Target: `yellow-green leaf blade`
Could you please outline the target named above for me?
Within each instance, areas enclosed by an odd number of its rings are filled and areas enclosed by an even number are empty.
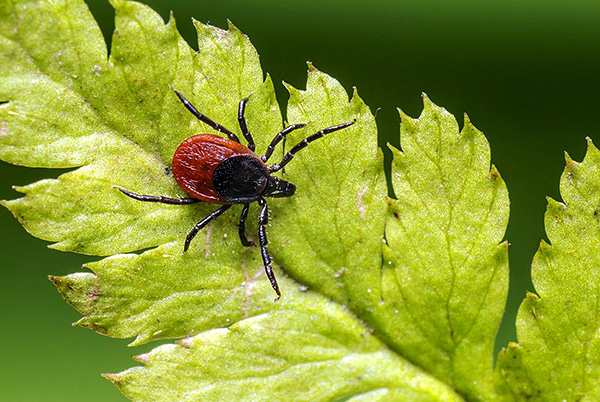
[[[201,400],[220,401],[243,400],[262,401],[275,400],[312,401],[328,401],[351,397],[363,401],[381,400],[382,394],[390,401],[410,400],[419,401],[462,401],[452,389],[398,357],[356,322],[354,318],[338,306],[321,298],[314,298],[308,303],[304,300],[289,301],[285,308],[242,321],[226,329],[216,329],[181,341],[176,345],[165,345],[135,359],[145,364],[116,375],[107,375],[132,401],[194,401]],[[137,383],[145,383],[146,387],[139,387]]]
[[[393,149],[392,181],[398,201],[391,201],[386,230],[385,263],[382,280],[384,306],[379,311],[378,323],[388,323],[379,327],[397,351],[409,359],[455,387],[468,398],[474,400],[488,400],[494,397],[494,390],[491,386],[494,338],[502,317],[508,284],[507,244],[501,243],[508,220],[508,196],[506,188],[496,169],[490,165],[490,152],[486,138],[466,119],[461,133],[454,117],[425,97],[425,108],[418,120],[402,114],[401,135],[402,152]]]
[[[341,303],[347,304],[360,315],[368,313],[379,301],[378,289],[381,264],[381,245],[384,224],[386,193],[381,151],[377,147],[377,133],[374,118],[368,107],[355,90],[351,99],[338,81],[309,65],[306,90],[298,90],[288,85],[290,96],[288,107],[289,123],[310,123],[306,128],[293,133],[286,142],[292,146],[303,138],[324,128],[357,120],[352,126],[329,134],[298,153],[282,176],[296,185],[298,189],[294,196],[273,207],[276,214],[283,215],[272,232],[275,245],[271,249],[278,260],[290,275]],[[290,228],[294,228],[295,236],[289,236]]]
[[[599,305],[600,277],[598,270],[600,259],[598,252],[600,221],[600,152],[588,139],[588,148],[584,161],[579,164],[567,156],[567,164],[560,182],[560,191],[563,203],[548,198],[548,206],[545,217],[545,226],[550,244],[542,241],[532,263],[532,278],[537,294],[529,294],[520,306],[517,319],[517,332],[519,344],[516,348],[520,360],[518,365],[512,365],[511,354],[500,355],[499,367],[516,400],[534,399],[543,401],[560,400],[598,400],[600,396],[600,387],[597,380],[600,375]],[[526,373],[518,378],[514,372]]]

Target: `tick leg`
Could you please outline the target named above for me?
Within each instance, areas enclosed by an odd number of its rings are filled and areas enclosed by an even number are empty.
[[[356,120],[346,123],[326,128],[315,133],[304,139],[297,144],[285,155],[280,163],[273,165],[269,167],[269,171],[272,173],[277,171],[283,168],[286,164],[290,162],[298,151],[306,147],[309,143],[318,139],[332,132],[337,131],[352,125],[357,121]]]
[[[275,183],[275,188],[274,192],[264,195],[269,197],[276,198],[290,197],[295,193],[296,189],[295,185],[282,179],[280,179],[274,176],[271,176],[272,181]]]
[[[266,233],[266,227],[268,223],[268,208],[266,200],[264,198],[260,198],[258,201],[261,208],[259,219],[259,239],[262,257],[266,274],[270,282],[272,287],[277,295],[275,301],[279,300],[281,296],[277,281],[273,272],[271,264],[271,259],[268,253],[267,248],[268,243]]]
[[[186,238],[184,245],[184,251],[185,253],[188,249],[192,240],[201,229],[208,224],[208,223],[222,214],[232,206],[230,205],[224,205],[216,210],[196,224],[192,230],[189,233]]]
[[[214,129],[220,132],[227,134],[230,139],[236,142],[240,143],[239,139],[235,134],[218,123],[215,122],[206,116],[200,113],[181,93],[174,89],[173,89],[176,94],[180,100],[184,105],[194,116]]]
[[[191,204],[199,202],[200,200],[196,198],[172,198],[160,196],[141,195],[133,193],[124,189],[119,187],[114,187],[120,190],[124,194],[134,199],[141,201],[162,203],[166,204],[181,205]]]
[[[273,152],[275,147],[286,135],[295,130],[306,126],[306,124],[294,124],[287,127],[276,135],[273,139],[269,145],[265,154],[261,158],[262,161],[265,162],[269,159]]]
[[[241,214],[239,223],[238,228],[239,226],[239,235],[242,245],[246,247],[250,247],[254,246],[254,243],[248,240],[246,236],[245,229],[246,220],[248,215],[249,208],[249,204],[244,204],[244,207]]]
[[[238,120],[241,131],[248,143],[248,147],[251,151],[255,151],[255,144],[252,135],[249,131],[247,127],[246,121],[244,116],[246,103],[248,102],[249,98],[248,96],[240,101],[239,105],[238,114]]]

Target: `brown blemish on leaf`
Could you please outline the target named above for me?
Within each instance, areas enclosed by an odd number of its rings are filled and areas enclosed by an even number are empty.
[[[186,349],[190,349],[192,345],[191,336],[188,336],[188,337],[178,340],[175,343],[182,347]],[[150,360],[147,357],[146,356],[146,361]]]
[[[54,285],[58,287],[61,283],[61,278],[57,276],[52,275],[48,275],[48,279],[53,282]]]
[[[99,279],[96,275],[93,286],[88,293],[88,295],[90,303],[93,303],[98,299],[100,291],[99,290]]]
[[[145,363],[149,361],[148,355],[146,354],[142,354],[140,355],[135,355],[131,357],[134,361],[142,363]]]
[[[102,376],[110,381],[114,384],[118,386],[123,383],[119,375],[117,374],[107,373],[103,373]]]

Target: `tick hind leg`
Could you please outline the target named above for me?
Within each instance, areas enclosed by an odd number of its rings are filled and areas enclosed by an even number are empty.
[[[232,206],[230,205],[224,205],[216,210],[196,224],[192,230],[189,233],[186,238],[184,245],[184,251],[185,253],[188,249],[192,240],[202,228],[206,226],[208,223],[222,214]]]
[[[133,193],[120,187],[115,187],[119,190],[124,194],[132,198],[140,201],[161,203],[175,205],[184,205],[196,203],[200,201],[199,199],[195,198],[172,198],[160,196],[141,195]]]
[[[268,208],[266,200],[262,197],[258,201],[261,208],[259,219],[259,226],[258,231],[259,235],[259,239],[262,257],[266,274],[273,288],[277,295],[275,301],[280,300],[281,294],[271,264],[271,259],[266,248],[268,243],[266,233],[266,227],[268,223]]]
[[[244,204],[244,208],[242,210],[239,223],[238,225],[239,231],[239,237],[241,242],[243,246],[247,247],[251,247],[254,246],[254,243],[248,240],[246,236],[245,227],[246,221],[248,214],[249,208],[249,204]]]

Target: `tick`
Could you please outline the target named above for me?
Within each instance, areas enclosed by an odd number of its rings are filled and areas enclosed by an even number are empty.
[[[272,175],[289,163],[298,152],[310,143],[328,134],[345,128],[354,124],[356,120],[323,129],[307,137],[290,149],[278,164],[266,165],[277,145],[292,131],[305,127],[307,124],[292,124],[274,136],[263,157],[255,154],[255,145],[252,135],[248,129],[244,115],[248,97],[240,101],[238,111],[238,120],[241,132],[249,145],[242,144],[236,134],[202,114],[178,91],[174,90],[180,101],[195,117],[220,133],[225,133],[228,138],[210,134],[202,134],[189,137],[181,143],[175,152],[172,163],[172,171],[177,183],[192,197],[186,198],[174,198],[136,194],[121,188],[117,188],[127,196],[140,201],[179,205],[193,204],[201,201],[223,205],[195,225],[185,239],[184,252],[188,250],[191,242],[198,232],[210,222],[221,215],[235,204],[243,204],[238,226],[240,239],[243,246],[250,247],[255,244],[247,239],[245,228],[250,203],[258,202],[260,209],[258,228],[258,236],[264,268],[272,287],[277,295],[276,302],[282,296],[272,269],[271,258],[268,254],[266,228],[268,221],[268,206],[265,197],[279,198],[292,196],[296,190],[296,185]]]

